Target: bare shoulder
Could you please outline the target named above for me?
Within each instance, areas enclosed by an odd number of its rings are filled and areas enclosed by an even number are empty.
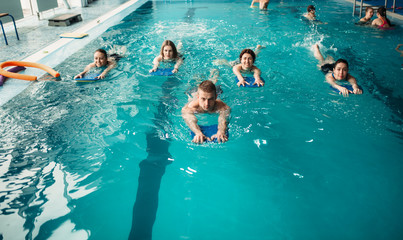
[[[92,68],[96,66],[97,65],[93,62],[87,65],[88,68]]]
[[[356,78],[349,74],[348,73],[347,80],[348,81],[353,80],[351,81],[356,81]]]
[[[230,107],[221,100],[216,100],[216,111],[223,111],[230,110]]]
[[[198,107],[198,102],[194,100],[191,101],[185,105],[182,109],[182,113],[193,113],[197,111]]]

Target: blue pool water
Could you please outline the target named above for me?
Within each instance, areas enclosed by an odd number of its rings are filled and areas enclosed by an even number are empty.
[[[133,239],[206,239],[401,239],[403,235],[402,216],[403,187],[402,175],[403,103],[402,58],[394,49],[402,40],[402,28],[398,25],[392,32],[353,25],[359,19],[351,16],[351,4],[340,1],[321,1],[316,4],[318,18],[329,24],[313,25],[300,19],[310,1],[272,1],[267,12],[249,8],[249,1],[148,2],[56,68],[62,75],[61,82],[39,81],[0,108],[0,234],[6,239],[127,239],[132,232]],[[224,144],[208,144],[198,145],[191,143],[189,131],[181,117],[181,109],[188,101],[185,92],[207,77],[212,68],[220,69],[221,99],[232,108],[229,129],[230,140]],[[334,93],[324,81],[324,75],[317,69],[311,46],[318,43],[324,54],[346,58],[350,64],[350,71],[364,90],[364,95],[345,98]],[[265,45],[256,62],[267,84],[261,88],[238,88],[234,83],[231,69],[212,64],[217,59],[235,60],[243,48],[254,48],[258,44]],[[101,46],[108,49],[115,45],[127,46],[126,55],[104,80],[88,84],[77,84],[71,79],[90,62],[94,51]],[[184,63],[177,75],[170,77],[149,76],[148,71],[164,39],[183,42]],[[214,123],[214,115],[200,118],[201,123]]]

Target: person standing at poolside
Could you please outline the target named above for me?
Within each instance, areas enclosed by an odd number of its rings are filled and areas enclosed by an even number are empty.
[[[321,67],[322,72],[326,74],[325,79],[331,86],[339,91],[345,97],[349,95],[349,93],[362,94],[362,90],[359,87],[356,80],[353,76],[348,73],[349,68],[347,60],[342,59],[338,59],[335,63],[333,57],[329,56],[325,59],[321,53],[317,44],[313,45],[314,54],[315,58],[319,61],[318,67]],[[347,81],[352,85],[353,91],[349,90],[346,88],[337,84],[337,81],[341,81],[343,80]]]
[[[262,10],[267,10],[268,5],[270,1],[271,0],[252,0],[251,6],[249,7],[253,8],[255,3],[259,3],[259,9]]]
[[[175,62],[174,68],[171,73],[177,73],[180,66],[183,62],[182,58],[178,52],[181,49],[182,45],[180,42],[178,45],[178,50],[173,42],[169,40],[165,40],[162,45],[161,47],[160,54],[156,57],[154,58],[153,63],[153,68],[148,72],[155,72],[159,66],[160,62]]]
[[[215,139],[219,142],[225,142],[228,140],[228,136],[226,135],[229,113],[230,115],[230,107],[220,100],[217,100],[216,88],[214,84],[209,80],[204,80],[198,87],[197,94],[196,98],[192,100],[188,103],[182,108],[182,116],[187,125],[195,135],[192,142],[198,143],[202,143],[207,140],[207,141],[211,141]],[[195,114],[202,114],[205,113],[218,113],[218,132],[209,138],[203,134],[199,127],[197,123],[198,119],[197,119]]]

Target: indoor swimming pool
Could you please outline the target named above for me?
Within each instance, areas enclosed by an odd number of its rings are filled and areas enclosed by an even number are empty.
[[[398,20],[391,19],[396,25],[392,31],[354,25],[358,18],[351,16],[351,2],[331,0],[316,1],[316,14],[323,24],[303,20],[301,16],[313,1],[271,1],[267,12],[249,8],[250,0],[227,1],[149,1],[54,68],[61,73],[61,81],[39,80],[0,108],[0,236],[6,239],[129,239],[175,240],[236,239],[401,239],[403,235],[402,216],[403,186],[401,176],[403,169],[403,103],[402,58],[395,48],[402,41],[403,31]],[[209,77],[211,69],[219,69],[218,83],[223,91],[219,97],[231,107],[228,142],[197,144],[191,142],[189,130],[181,116],[181,109],[188,101],[187,92]],[[340,96],[329,88],[312,52],[313,44],[318,44],[323,54],[347,59],[350,65],[349,73],[354,76],[364,91],[363,95]],[[236,60],[244,47],[254,49],[258,44],[264,46],[255,62],[267,84],[259,88],[238,88],[231,67],[214,65],[216,59]],[[115,69],[111,70],[105,79],[92,83],[77,83],[72,79],[93,60],[94,51],[99,48],[110,49],[123,45],[127,50]],[[167,77],[149,75],[153,60],[159,53],[162,42],[167,39],[183,44],[184,62],[177,74]],[[217,115],[200,116],[200,124],[208,125],[216,121]]]

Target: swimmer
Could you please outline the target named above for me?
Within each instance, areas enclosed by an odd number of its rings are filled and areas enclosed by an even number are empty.
[[[377,19],[376,19],[372,21],[372,25],[375,26],[382,28],[387,28],[391,27],[391,23],[387,17],[386,14],[386,8],[382,6],[383,7],[379,7],[377,11]]]
[[[249,7],[253,8],[255,3],[259,3],[259,9],[262,10],[267,10],[267,7],[270,1],[271,0],[252,0],[251,6]]]
[[[359,23],[362,24],[371,24],[371,18],[373,17],[374,13],[374,9],[371,7],[366,7],[365,15],[364,17],[360,19]]]
[[[264,46],[260,45],[257,45],[255,49],[256,53],[250,49],[244,49],[237,60],[229,62],[225,59],[218,59],[213,61],[214,66],[215,65],[225,65],[231,67],[232,67],[234,73],[237,77],[239,81],[237,84],[238,86],[248,84],[249,85],[250,84],[246,82],[241,74],[241,72],[252,72],[255,79],[255,81],[252,85],[263,86],[264,82],[262,81],[260,76],[261,72],[254,64],[256,58],[259,53]]]
[[[349,68],[347,60],[342,59],[338,59],[335,63],[333,57],[329,56],[325,59],[321,53],[317,44],[313,45],[314,54],[315,58],[319,61],[318,65],[321,69],[326,75],[326,80],[332,87],[337,89],[345,97],[349,95],[349,93],[362,94],[362,90],[359,87],[355,78],[348,73]],[[342,80],[346,80],[352,85],[353,91],[348,90],[348,89],[337,84],[336,81],[340,81]]]
[[[303,16],[308,19],[311,20],[316,20],[316,10],[314,6],[313,5],[309,5],[307,8],[307,14],[306,12]]]
[[[255,53],[252,50],[248,49],[243,49],[239,57],[240,63],[234,66],[233,68],[233,72],[237,77],[239,82],[236,84],[239,86],[245,86],[245,84],[249,85],[249,83],[245,81],[244,77],[242,76],[241,72],[252,72],[255,79],[255,82],[252,84],[259,86],[257,87],[264,86],[264,82],[261,79],[260,74],[261,76],[261,71],[254,64],[256,57]]]
[[[232,68],[233,67],[238,64],[240,64],[240,60],[239,59],[229,62],[225,59],[217,59],[213,61],[213,64],[218,66],[220,65],[224,65]],[[262,48],[264,48],[266,47],[258,44],[255,49],[254,52],[257,59],[258,54],[260,53]]]
[[[164,62],[169,61],[176,62],[172,71],[172,73],[177,73],[180,66],[183,62],[182,58],[178,52],[181,48],[182,46],[181,41],[178,45],[178,50],[173,42],[169,40],[165,40],[162,45],[161,47],[160,54],[156,57],[154,58],[153,63],[153,68],[148,72],[155,72],[159,66],[160,62]]]
[[[106,67],[99,76],[95,77],[98,79],[104,79],[107,73],[112,69],[116,67],[117,63],[117,62],[121,57],[120,55],[115,53],[110,55],[108,59],[108,53],[103,49],[97,49],[94,54],[94,62],[89,64],[85,67],[84,71],[75,76],[74,79],[81,78],[91,69],[96,67],[99,68]]]
[[[195,134],[192,142],[201,144],[205,141],[211,141],[215,139],[219,142],[225,142],[228,140],[228,136],[226,135],[229,113],[230,115],[230,107],[220,100],[217,100],[216,88],[212,81],[206,80],[201,83],[198,87],[197,93],[197,97],[192,100],[188,103],[182,108],[182,116],[187,125]],[[199,127],[197,123],[198,119],[196,118],[195,114],[202,114],[205,113],[218,113],[218,132],[209,138],[203,134]]]
[[[323,22],[317,19],[316,16],[316,10],[314,6],[313,5],[309,5],[307,8],[307,14],[306,12],[303,16],[308,20],[312,21],[316,24],[327,24],[327,22]]]

